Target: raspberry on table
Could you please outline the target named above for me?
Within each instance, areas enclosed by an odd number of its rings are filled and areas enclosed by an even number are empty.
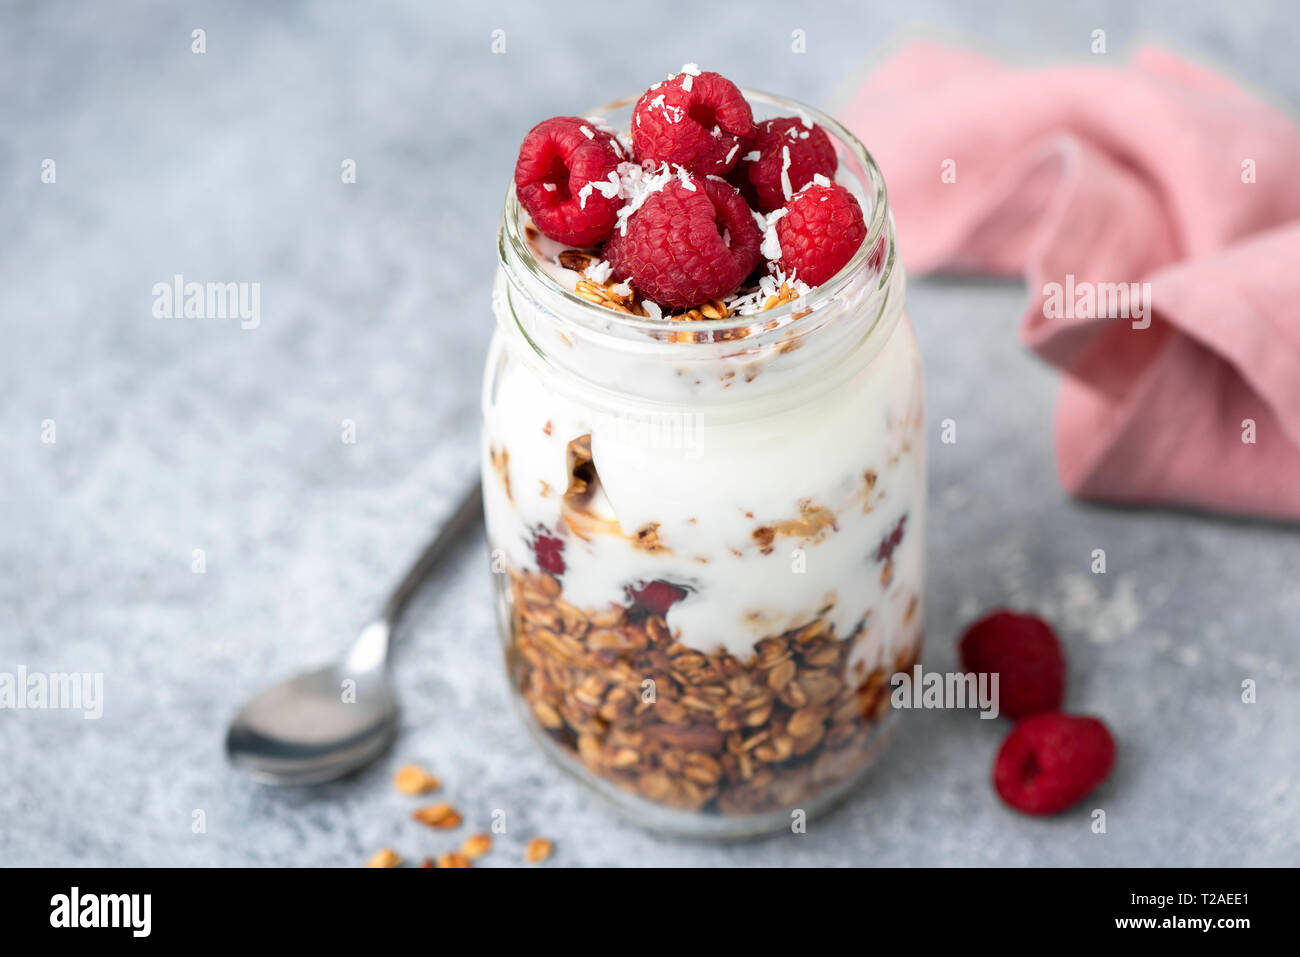
[[[652,87],[639,99],[634,108],[631,133],[637,160],[678,165],[697,175],[725,175],[737,162],[744,142],[754,131],[752,109],[738,87],[716,72],[699,72],[689,65],[682,72]]]
[[[959,640],[959,649],[962,666],[966,672],[999,674],[999,708],[1002,713],[1016,720],[1039,712],[1059,710],[1063,702],[1066,677],[1066,664],[1059,640],[1049,624],[1037,616],[999,609],[970,625]]]
[[[809,286],[817,286],[829,280],[853,258],[867,233],[862,211],[856,197],[845,187],[830,182],[819,176],[814,182],[795,195],[785,207],[786,212],[777,220],[775,228],[781,251],[779,265],[786,275],[794,275]]]
[[[625,158],[623,148],[613,136],[579,117],[553,117],[536,125],[522,141],[515,169],[515,182],[518,199],[542,233],[559,242],[577,247],[593,246],[606,238],[613,228],[621,202],[617,195],[617,166]]]
[[[726,295],[738,288],[759,262],[762,236],[751,211],[735,188],[719,178],[677,177],[646,198],[641,207],[628,218],[626,232],[615,231],[602,252],[619,280],[629,281],[640,296],[668,309],[689,308]]]
[[[1017,724],[1004,741],[996,757],[993,776],[995,789],[1004,802],[1016,810],[1033,815],[1048,815],[1064,811],[1084,798],[1104,781],[1113,767],[1116,752],[1115,743],[1107,727],[1097,718],[1049,712],[1034,715]]]
[[[819,174],[833,180],[838,164],[836,152],[830,138],[821,127],[797,117],[782,117],[759,122],[753,137],[744,144],[737,164],[728,179],[739,188],[751,206],[764,213],[780,208]]]

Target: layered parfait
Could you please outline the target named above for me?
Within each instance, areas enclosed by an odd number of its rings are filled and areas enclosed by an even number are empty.
[[[484,495],[510,676],[532,725],[567,762],[627,804],[744,818],[797,808],[841,790],[871,762],[889,718],[889,677],[918,659],[922,632],[924,477],[920,359],[901,304],[902,286],[882,189],[873,192],[865,150],[831,120],[801,109],[756,120],[750,98],[724,77],[689,65],[643,93],[619,128],[607,117],[554,117],[534,126],[521,145],[503,231],[503,263],[493,296],[499,327],[490,353],[484,396]]]

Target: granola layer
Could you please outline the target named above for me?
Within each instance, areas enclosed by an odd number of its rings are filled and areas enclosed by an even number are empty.
[[[837,635],[828,610],[798,628],[760,640],[745,659],[721,649],[707,655],[673,639],[663,616],[632,605],[612,603],[601,609],[581,608],[565,600],[560,579],[551,574],[509,571],[509,641],[507,656],[512,679],[538,726],[590,772],[637,796],[674,809],[739,816],[792,808],[852,778],[870,763],[889,708],[889,678],[894,670],[909,671],[920,653],[919,629],[891,662],[864,674],[852,674],[851,650],[869,624],[866,618],[848,635]],[[918,623],[919,605],[914,598],[903,618],[906,628]]]

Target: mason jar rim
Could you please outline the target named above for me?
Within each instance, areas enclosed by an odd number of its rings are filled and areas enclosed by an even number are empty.
[[[801,102],[745,87],[741,91],[748,101],[788,110],[821,126],[853,156],[867,176],[863,186],[871,205],[867,235],[848,262],[830,279],[796,300],[753,314],[689,321],[693,343],[710,342],[716,333],[753,328],[765,333],[781,328],[810,312],[817,312],[819,304],[834,298],[849,284],[888,231],[890,221],[884,177],[873,157],[857,137],[834,118]],[[540,266],[520,227],[522,210],[513,180],[507,191],[499,253],[502,264],[510,272],[515,271],[511,256],[506,255],[506,243],[533,279],[560,296],[577,310],[572,317],[588,317],[593,324],[608,322],[610,310],[582,298],[556,281]],[[639,330],[656,336],[683,330],[684,319],[667,317],[655,318],[619,313],[619,326],[629,331]],[[599,118],[636,103],[641,93],[613,100],[582,115]],[[895,262],[892,241],[882,264],[881,282],[886,285]]]

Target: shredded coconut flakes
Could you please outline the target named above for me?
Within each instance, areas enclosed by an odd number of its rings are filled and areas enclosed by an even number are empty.
[[[772,262],[776,262],[780,260],[782,252],[776,228],[777,222],[788,212],[788,208],[782,207],[762,218],[761,227],[764,233],[764,237],[760,250],[761,255],[766,259]]]
[[[583,271],[583,275],[588,279],[598,284],[604,284],[612,275],[613,269],[610,263],[604,260],[600,260],[591,264]]]
[[[782,286],[789,286],[799,298],[806,295],[813,290],[804,283],[798,280],[794,272],[787,276],[774,262],[767,273],[760,277],[757,287],[750,287],[749,291],[728,299],[727,303],[732,313],[738,315],[753,315],[761,312],[770,298],[779,295]]]
[[[619,181],[617,196],[625,201],[617,213],[616,227],[622,235],[626,235],[628,220],[644,203],[649,196],[660,191],[674,179],[680,179],[692,189],[695,185],[689,182],[690,174],[679,166],[676,171],[665,162],[654,170],[648,170],[640,164],[625,162],[619,164],[617,170]]]

